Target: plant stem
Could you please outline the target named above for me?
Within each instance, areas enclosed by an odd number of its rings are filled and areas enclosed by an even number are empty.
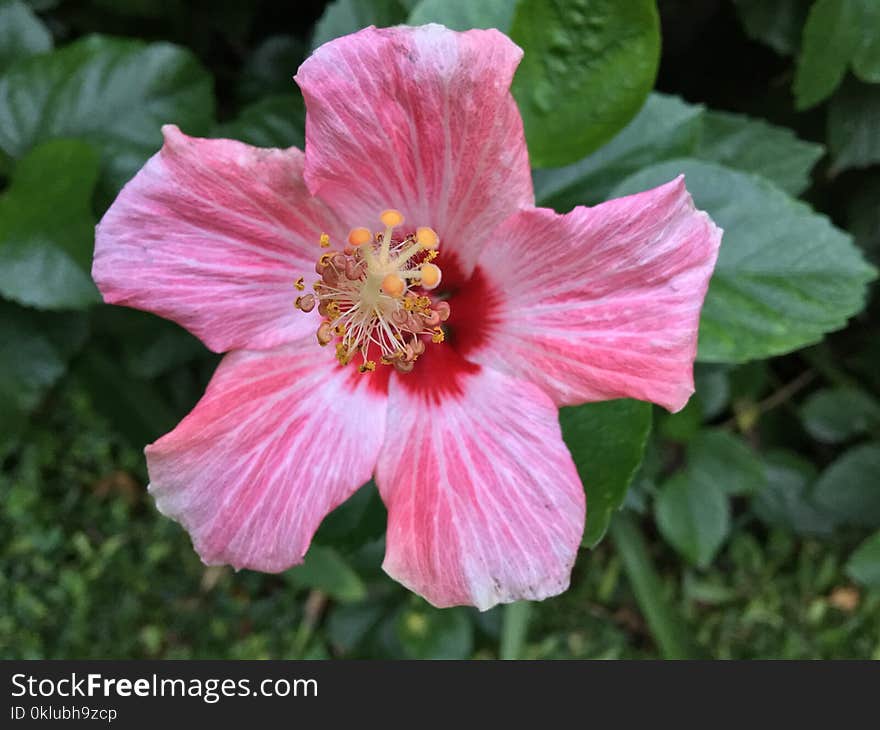
[[[624,510],[615,514],[609,527],[609,532],[619,555],[640,609],[648,624],[662,656],[667,659],[690,659],[699,657],[700,653],[689,635],[688,630],[682,619],[662,597],[662,586],[647,549],[644,538],[632,517]]]
[[[531,610],[531,604],[528,600],[505,605],[503,616],[499,655],[502,660],[514,660],[521,657],[526,638]]]

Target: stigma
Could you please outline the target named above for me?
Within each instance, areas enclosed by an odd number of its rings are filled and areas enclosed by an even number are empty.
[[[389,365],[403,373],[410,372],[426,347],[426,341],[436,344],[444,341],[443,323],[449,318],[450,308],[446,301],[433,301],[430,294],[441,282],[442,270],[433,262],[438,255],[439,237],[430,227],[417,227],[415,232],[405,236],[394,234],[404,223],[403,214],[390,208],[378,216],[384,228],[378,232],[362,227],[352,229],[342,250],[327,250],[319,256],[315,269],[320,278],[313,284],[314,293],[297,296],[295,304],[300,311],[311,312],[316,306],[322,318],[315,334],[321,347],[335,343],[337,361],[346,366],[360,354],[359,372],[375,372],[378,363],[370,357],[377,357],[381,365]],[[326,249],[331,245],[328,234],[321,234],[320,247]],[[304,276],[294,283],[298,290],[304,289]]]

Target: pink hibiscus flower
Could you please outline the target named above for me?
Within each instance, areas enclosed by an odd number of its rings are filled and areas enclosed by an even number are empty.
[[[176,321],[225,356],[199,404],[175,429],[146,448],[151,490],[160,511],[184,525],[204,562],[274,572],[300,563],[321,520],[373,475],[388,512],[385,572],[438,607],[469,603],[485,610],[499,602],[544,598],[566,590],[585,523],[585,492],[560,432],[557,407],[622,397],[652,401],[674,411],[683,407],[692,392],[699,315],[722,233],[692,202],[681,179],[643,193],[561,215],[535,205],[521,118],[508,88],[522,51],[494,29],[458,33],[433,25],[364,30],[321,46],[295,75],[307,104],[306,149],[259,149],[231,140],[191,138],[166,125],[164,146],[126,186],[98,226],[93,275],[106,301],[143,309]]]

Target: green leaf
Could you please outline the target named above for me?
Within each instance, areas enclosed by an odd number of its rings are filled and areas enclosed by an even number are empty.
[[[560,409],[560,421],[564,439],[571,452],[587,494],[587,521],[583,544],[589,547],[597,545],[604,536],[613,513],[622,505],[628,487],[641,462],[651,424],[651,409],[649,404],[632,400],[615,400]]]
[[[880,261],[880,174],[875,173],[860,182],[858,189],[854,190],[847,201],[846,210],[846,227],[855,237],[857,243],[875,263]]]
[[[48,30],[28,6],[18,0],[0,0],[0,72],[4,69],[13,61],[24,57],[49,51],[52,47],[52,37]]]
[[[811,8],[804,28],[802,46],[797,65],[794,86],[797,109],[805,109],[813,106],[831,95],[843,79],[854,49],[859,41],[855,3],[848,0],[817,0]]]
[[[708,429],[700,432],[689,444],[687,452],[688,469],[691,479],[699,485],[714,484],[730,495],[743,495],[758,493],[767,482],[762,462],[740,437],[721,429]]]
[[[689,104],[674,96],[652,93],[634,119],[607,144],[583,159],[568,166],[533,171],[537,203],[564,212],[578,205],[591,205],[603,201],[611,190],[625,178],[650,164],[695,153],[701,132],[701,123],[704,110],[702,106]]]
[[[727,496],[719,485],[694,479],[688,472],[680,472],[669,479],[662,487],[655,503],[655,515],[660,532],[667,541],[692,564],[705,568],[710,564],[730,531],[730,509]]]
[[[852,579],[868,587],[876,588],[880,587],[880,532],[877,532],[862,543],[852,555],[846,565],[846,572]]]
[[[768,45],[781,55],[787,56],[792,55],[797,51],[800,41],[801,32],[807,17],[808,4],[803,0],[734,0],[738,14],[748,36],[752,39]]]
[[[301,94],[295,90],[286,94],[270,96],[243,108],[235,120],[217,126],[212,136],[237,139],[259,147],[274,147],[285,148],[293,146],[303,149],[305,145],[305,107]]]
[[[867,264],[849,236],[832,225],[829,220],[761,178],[710,163],[681,159],[650,167],[625,180],[613,193],[614,197],[652,188],[683,173],[698,208],[706,210],[725,231],[715,271],[702,313],[698,356],[701,361],[735,363],[789,352],[820,340],[825,333],[844,327],[848,318],[863,309],[867,283],[876,277],[876,270]]]
[[[841,387],[820,390],[812,394],[806,401],[800,411],[800,417],[807,432],[815,439],[827,443],[840,443],[880,427],[880,402],[864,390],[850,387]]]
[[[442,610],[426,608],[404,609],[399,615],[396,622],[396,635],[406,655],[413,659],[464,659],[470,656],[473,645],[473,627],[469,620],[467,611],[461,608],[453,608]]]
[[[321,544],[331,544],[339,549],[352,550],[359,548],[365,544],[384,535],[387,521],[387,513],[374,482],[371,480],[354,493],[351,497],[337,507],[323,520],[314,540]]]
[[[121,187],[161,145],[161,124],[175,123],[191,134],[204,134],[210,129],[214,106],[211,76],[188,50],[166,43],[145,44],[139,41],[90,36],[61,49],[13,63],[0,78],[0,149],[15,159],[22,158],[33,146],[56,137],[81,137],[93,143],[102,153],[108,184],[113,188]]]
[[[880,5],[874,0],[817,0],[811,9],[804,28],[802,49],[798,59],[794,85],[796,102],[799,109],[809,108],[830,96],[843,79],[848,65],[852,64],[853,70],[863,81],[880,82]]]
[[[849,80],[832,99],[829,106],[828,121],[828,136],[833,164],[831,173],[835,174],[846,169],[867,167],[880,161],[880,87]]]
[[[762,176],[794,196],[800,195],[809,185],[811,170],[824,153],[823,145],[801,140],[788,128],[772,125],[762,120],[742,115],[710,110],[704,115],[702,139],[696,156],[701,159]]]
[[[511,25],[517,0],[481,0],[477,2],[470,0],[422,0],[415,5],[407,21],[408,25],[423,25],[429,23],[439,23],[454,30],[463,31],[473,28],[495,28],[506,33]]]
[[[334,39],[357,31],[371,25],[382,27],[392,26],[406,21],[407,9],[404,3],[397,0],[333,0],[325,9],[315,28],[311,44],[313,50],[324,43]]]
[[[323,591],[333,599],[343,602],[356,602],[366,597],[366,587],[357,574],[333,548],[313,545],[308,551],[303,564],[290,570],[289,577],[296,586]]]
[[[860,31],[860,43],[853,56],[852,63],[853,71],[861,80],[871,83],[880,83],[880,4],[873,0],[853,0],[858,4],[861,10]]]
[[[522,113],[532,164],[537,167],[566,165],[593,151],[612,138],[637,114],[653,85],[659,61],[660,37],[657,11],[653,0],[630,0],[624,3],[614,0],[520,0],[516,9],[510,35],[523,49],[525,54],[513,82],[513,91]]]
[[[781,450],[767,452],[764,458],[765,471],[767,483],[752,500],[752,509],[763,522],[801,535],[826,535],[831,533],[836,523],[834,516],[821,509],[813,502],[810,490],[817,474],[815,466],[795,453]]]
[[[880,483],[877,478],[880,473],[880,443],[871,443],[855,447],[846,452],[836,460],[823,472],[814,486],[813,497],[816,503],[841,520],[851,524],[870,527],[880,526]]]
[[[101,299],[89,275],[93,246],[95,220],[92,213],[91,199],[98,172],[98,154],[89,144],[75,140],[53,140],[37,147],[16,165],[11,186],[0,198],[0,295],[26,305],[46,309],[83,308]]]

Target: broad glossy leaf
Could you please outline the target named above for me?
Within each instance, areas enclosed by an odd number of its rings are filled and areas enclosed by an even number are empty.
[[[405,22],[408,8],[402,0],[335,0],[327,5],[315,28],[311,44],[312,50],[326,42],[338,37],[352,33],[370,25],[381,27],[392,26]]]
[[[0,77],[0,149],[13,158],[20,158],[40,142],[59,137],[82,137],[102,151],[104,164],[110,186],[117,188],[129,179],[161,144],[161,125],[174,122],[189,134],[205,134],[211,126],[214,107],[211,76],[188,50],[166,43],[145,44],[139,41],[90,36],[61,49],[14,63]]]
[[[860,83],[849,79],[830,101],[828,117],[828,135],[833,164],[832,172],[839,172],[846,169],[867,167],[880,162],[880,86]]]
[[[675,475],[664,483],[655,503],[655,515],[659,529],[665,539],[690,562],[699,567],[708,567],[730,531],[730,509],[727,496],[717,484],[699,482],[686,471]]]
[[[769,46],[782,55],[793,55],[798,49],[801,34],[809,8],[808,0],[734,0],[738,14],[748,36]]]
[[[305,107],[300,93],[296,89],[286,94],[269,96],[242,109],[238,117],[231,121],[217,126],[211,136],[237,139],[259,147],[274,147],[285,148],[293,146],[303,149],[305,144]]]
[[[687,451],[688,471],[692,479],[701,484],[713,483],[718,486],[726,493],[732,495],[754,494],[760,491],[767,482],[763,464],[757,455],[740,437],[721,429],[705,429],[689,442]]]
[[[803,42],[797,65],[794,87],[795,98],[799,109],[809,108],[830,96],[844,78],[847,67],[851,64],[856,74],[865,81],[880,82],[880,4],[875,0],[817,0],[811,8],[803,33]]]
[[[634,119],[609,142],[583,159],[568,166],[534,171],[535,194],[539,205],[551,207],[563,213],[578,205],[591,205],[603,201],[614,187],[628,176],[649,165],[665,160],[695,154],[701,132],[701,123],[704,110],[702,106],[689,104],[674,96],[652,93]]]
[[[717,264],[702,313],[698,358],[710,362],[740,362],[789,352],[820,340],[825,333],[838,329],[864,306],[867,283],[876,277],[876,270],[867,264],[851,238],[805,204],[795,200],[769,182],[755,176],[713,164],[692,160],[677,160],[650,167],[628,178],[611,194],[615,197],[654,187],[683,173],[698,208],[706,210],[725,231]]]
[[[776,450],[765,454],[764,463],[767,483],[752,500],[752,508],[759,518],[768,525],[780,527],[798,534],[813,535],[826,535],[831,533],[837,522],[835,517],[813,503],[810,490],[818,472],[813,464],[794,452]]]
[[[421,25],[429,23],[439,23],[454,30],[464,31],[473,28],[495,28],[505,33],[509,30],[517,3],[516,0],[451,0],[420,0],[415,6],[407,21],[409,25]]]
[[[805,402],[800,410],[801,419],[806,430],[814,438],[825,443],[840,443],[859,435],[867,433],[874,429],[880,431],[880,402],[869,393],[861,389],[849,387],[840,387],[819,390],[811,395]]]
[[[47,28],[27,5],[17,0],[0,0],[0,72],[13,61],[32,55],[49,51],[52,47],[52,37]]]
[[[615,400],[560,409],[560,419],[564,439],[572,454],[587,495],[587,521],[583,544],[589,547],[595,546],[603,538],[613,513],[622,505],[627,489],[641,462],[651,424],[651,409],[649,404],[632,400]]]
[[[815,485],[813,495],[815,502],[844,522],[871,527],[880,527],[880,443],[870,443],[852,448],[837,459],[822,473]]]
[[[524,49],[525,54],[513,82],[513,91],[523,116],[532,164],[537,167],[566,165],[593,151],[616,135],[638,112],[652,87],[658,66],[660,45],[659,22],[654,0],[555,0],[519,0],[509,35]]]
[[[68,362],[82,347],[88,335],[87,315],[74,312],[57,313],[51,312],[40,312],[0,300],[0,442],[16,434],[26,422],[27,417],[40,403],[47,392],[64,374]]]
[[[880,587],[880,532],[877,532],[862,543],[852,555],[846,565],[846,573],[856,581],[868,587]]]
[[[290,580],[298,586],[322,591],[332,598],[344,602],[353,602],[363,599],[366,595],[366,587],[357,574],[334,549],[314,544],[308,551],[303,564],[292,569],[288,574]]]
[[[74,140],[53,140],[37,147],[17,164],[10,187],[0,198],[0,295],[26,305],[44,309],[83,308],[101,299],[89,275],[93,246],[95,220],[92,210],[92,195],[98,172],[98,153],[87,143]]]
[[[796,197],[809,186],[811,170],[824,153],[824,146],[801,140],[789,129],[770,124],[762,120],[738,114],[710,110],[704,115],[702,137],[696,156],[702,159],[760,175]]]

